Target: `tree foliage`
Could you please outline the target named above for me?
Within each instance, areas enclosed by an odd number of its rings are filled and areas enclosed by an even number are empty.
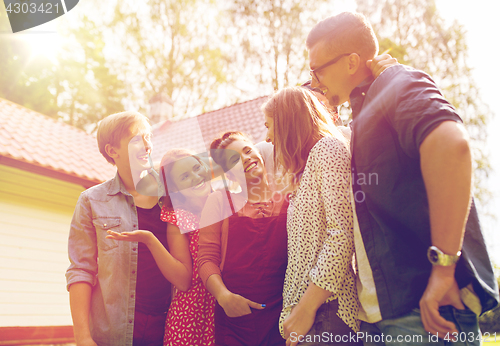
[[[467,63],[468,56],[464,28],[457,22],[448,25],[437,11],[434,0],[357,0],[358,11],[365,14],[369,19],[378,37],[381,52],[391,48],[390,54],[397,58],[402,63],[427,72],[437,83],[447,100],[454,105],[464,122],[472,139],[475,162],[475,194],[484,204],[490,195],[485,188],[485,180],[491,168],[489,164],[485,147],[486,141],[486,125],[492,114],[488,107],[481,100],[480,93],[472,78],[471,70]]]
[[[49,88],[52,82],[53,65],[50,60],[44,57],[38,57],[33,55],[26,37],[21,34],[16,35],[6,34],[0,34],[0,97],[4,98],[29,108],[50,116],[56,116],[57,112],[57,104],[54,95],[50,93]],[[0,11],[0,31],[8,34],[11,30],[7,15],[5,11]]]
[[[123,49],[123,59],[117,61],[123,73],[127,75],[130,83],[128,92],[131,97],[135,92],[137,96],[133,99],[138,108],[144,108],[146,101],[157,93],[163,92],[174,101],[174,111],[178,116],[194,115],[211,107],[219,98],[218,88],[226,82],[227,70],[230,59],[222,49],[224,36],[223,29],[217,25],[218,8],[208,0],[152,0],[147,2],[125,1],[117,2],[113,21],[109,24]]]
[[[68,31],[70,42],[60,54],[57,68],[54,74],[54,86],[59,108],[59,115],[70,124],[81,128],[94,129],[98,121],[110,114],[123,111],[122,100],[125,96],[124,82],[118,78],[117,74],[111,72],[103,53],[105,46],[102,31],[85,15],[81,20],[81,25]]]
[[[65,30],[66,36],[62,38],[65,42],[56,60],[52,61],[43,55],[37,54],[31,49],[28,37],[33,40],[39,35],[36,31],[18,34],[8,34],[0,35],[0,67],[2,71],[0,75],[0,96],[38,112],[67,122],[83,129],[90,125],[94,125],[106,115],[123,110],[122,100],[124,96],[123,83],[109,69],[103,54],[104,44],[102,34],[93,22],[84,16],[79,26]],[[6,14],[0,11],[0,29],[4,32],[10,32],[10,27]]]
[[[321,18],[320,5],[327,1],[316,1],[313,7],[309,1],[301,0],[257,0],[253,1],[239,0],[233,0],[227,8],[229,24],[234,32],[234,44],[240,53],[240,65],[244,66],[250,71],[258,72],[248,74],[256,79],[250,82],[271,91],[270,85],[275,91],[283,87],[297,84],[304,75],[308,78],[307,52],[305,42],[309,29]]]

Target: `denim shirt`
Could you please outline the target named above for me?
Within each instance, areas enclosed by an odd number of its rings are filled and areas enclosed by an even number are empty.
[[[425,255],[431,243],[429,208],[427,194],[420,167],[419,147],[428,134],[444,121],[462,122],[455,110],[444,98],[433,81],[427,74],[402,65],[397,65],[389,68],[376,79],[367,79],[352,91],[350,98],[353,113],[352,162],[352,177],[357,216],[363,242],[373,275],[382,319],[394,318],[410,312],[413,308],[417,308],[420,299],[426,287],[432,266]],[[496,306],[499,300],[498,288],[485,244],[474,203],[472,203],[463,240],[462,255],[456,266],[455,276],[460,289],[472,283],[475,292],[479,298],[484,312]]]
[[[73,217],[68,242],[70,265],[66,272],[67,288],[73,283],[86,282],[92,286],[92,290],[89,321],[92,338],[99,346],[108,345],[127,346],[133,344],[133,333],[138,254],[138,243],[106,239],[107,230],[118,232],[138,230],[138,219],[136,207],[132,196],[125,188],[118,174],[114,178],[82,192],[77,203]]]

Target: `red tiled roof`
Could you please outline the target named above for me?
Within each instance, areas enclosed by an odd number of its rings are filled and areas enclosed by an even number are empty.
[[[235,130],[243,132],[251,136],[254,143],[264,140],[267,131],[264,125],[264,116],[261,110],[261,106],[268,98],[268,96],[263,96],[252,100],[236,104],[217,110],[205,113],[195,117],[184,119],[174,122],[168,121],[153,129],[153,146],[154,144],[153,157],[153,161],[160,161],[163,155],[169,150],[175,148],[184,148],[193,150],[197,153],[204,152],[208,149],[213,138],[221,132],[229,130]]]
[[[115,167],[108,163],[99,152],[96,139],[84,131],[36,112],[4,99],[0,98],[0,164],[9,165],[76,183],[88,187],[113,177],[116,171]]]

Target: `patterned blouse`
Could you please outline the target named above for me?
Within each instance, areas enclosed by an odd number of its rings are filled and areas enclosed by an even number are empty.
[[[358,331],[359,325],[357,320],[358,304],[355,279],[354,262],[353,211],[351,206],[350,171],[350,153],[345,144],[333,137],[324,137],[311,150],[298,189],[291,195],[287,218],[288,244],[288,260],[283,293],[283,310],[280,317],[280,332],[284,336],[283,323],[303,295],[311,282],[322,288],[333,293],[325,302],[338,299],[339,307],[337,315],[354,331]]]

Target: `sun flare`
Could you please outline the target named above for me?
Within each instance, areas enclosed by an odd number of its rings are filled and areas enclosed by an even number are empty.
[[[26,31],[20,35],[20,39],[24,40],[29,46],[32,58],[43,57],[47,58],[52,62],[56,62],[59,53],[62,46],[62,37],[59,33],[55,25],[50,22]]]

